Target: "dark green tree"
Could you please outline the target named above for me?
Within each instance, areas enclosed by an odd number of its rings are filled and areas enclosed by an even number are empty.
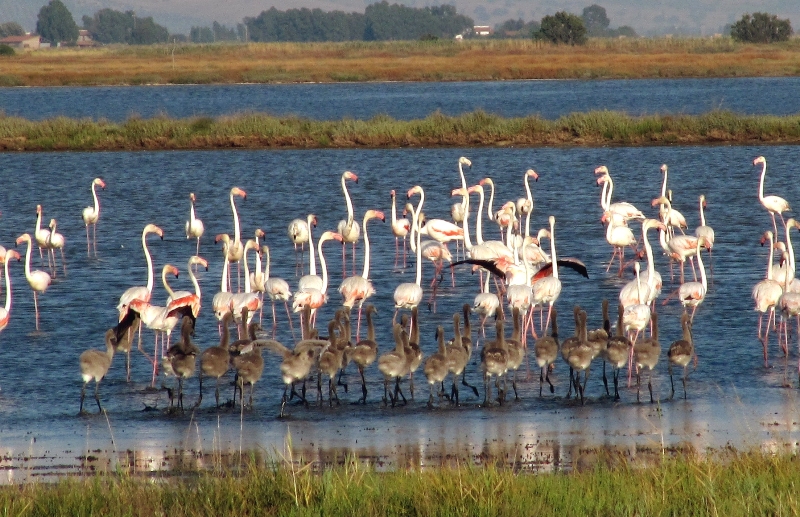
[[[20,36],[25,35],[25,31],[18,23],[14,22],[8,22],[0,24],[0,38],[11,36]]]
[[[85,16],[82,19],[84,27],[91,33],[94,40],[104,44],[115,43],[130,43],[135,23],[135,15],[132,11],[122,12],[106,8],[96,12],[93,17]]]
[[[788,40],[793,32],[789,19],[779,20],[776,14],[771,15],[767,13],[758,12],[751,15],[746,13],[740,20],[733,24],[731,31],[731,35],[734,40],[745,42],[760,43],[770,43]]]
[[[194,26],[191,27],[189,37],[191,42],[198,43],[210,43],[215,41],[214,37],[214,33],[211,28],[207,27],[200,27]]]
[[[517,38],[530,38],[536,32],[540,30],[540,23],[535,21],[525,22],[521,18],[516,20],[510,19],[496,26],[494,32],[491,37],[496,39]]]
[[[134,17],[135,24],[130,39],[130,44],[147,45],[157,43],[166,43],[169,39],[169,31],[164,27],[155,23],[152,17],[140,18]]]
[[[534,34],[534,38],[547,40],[559,44],[581,45],[586,43],[587,39],[586,33],[586,29],[581,18],[576,15],[561,11],[551,16],[549,15],[542,18],[540,31]]]
[[[581,18],[586,28],[588,35],[596,37],[606,36],[610,22],[605,9],[597,4],[584,8]]]
[[[74,20],[72,15],[65,5],[59,0],[50,0],[49,4],[42,7],[39,11],[36,30],[38,34],[54,43],[64,42],[73,43],[78,39],[78,27]]]

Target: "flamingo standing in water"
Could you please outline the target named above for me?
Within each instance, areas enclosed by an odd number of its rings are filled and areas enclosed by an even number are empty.
[[[683,229],[688,227],[685,217],[679,212],[670,206],[668,210],[664,204],[661,204],[659,208],[660,216],[667,227],[671,234],[674,234],[674,228],[678,228],[683,233]],[[664,174],[661,192],[661,197],[667,197],[671,201],[671,190],[667,191],[668,168],[666,164],[662,164],[660,168],[661,172]]]
[[[4,330],[7,326],[10,320],[11,302],[12,295],[11,290],[11,283],[8,264],[14,257],[19,261],[21,257],[17,251],[13,250],[8,250],[0,260],[4,262],[6,294],[4,307],[0,307],[0,331]]]
[[[312,229],[317,226],[317,217],[313,214],[309,214],[307,217],[307,224],[308,232],[307,241],[309,245],[310,265],[309,274],[301,277],[298,282],[298,290],[312,289],[321,290],[322,284],[322,279],[317,273],[314,246]]]
[[[185,224],[185,231],[187,239],[193,238],[197,239],[196,255],[199,255],[200,239],[204,232],[204,226],[203,221],[195,217],[195,206],[196,198],[194,193],[190,193],[189,197],[190,199],[190,219]]]
[[[595,174],[601,175],[597,180],[597,184],[603,184],[603,189],[601,193],[601,207],[604,211],[609,211],[619,213],[625,220],[634,219],[644,219],[644,214],[632,204],[627,202],[622,202],[612,203],[613,189],[613,181],[606,166],[602,165],[595,169]]]
[[[322,271],[322,288],[318,290],[310,288],[295,293],[293,299],[293,312],[302,312],[305,307],[311,308],[311,319],[315,319],[316,310],[323,306],[327,301],[327,296],[328,276],[326,263],[322,251],[324,242],[334,239],[342,243],[342,236],[336,232],[326,231],[320,237],[317,243],[317,252],[319,256],[320,264]]]
[[[53,217],[49,223],[50,232],[47,241],[47,247],[50,251],[52,255],[54,272],[57,270],[55,258],[55,250],[59,248],[62,259],[62,265],[65,277],[66,275],[66,267],[64,253],[65,239],[63,235],[57,232],[57,221]]]
[[[403,268],[406,268],[406,258],[407,254],[406,247],[406,239],[411,227],[411,223],[405,218],[398,218],[396,211],[396,195],[395,190],[391,190],[392,210],[392,219],[391,223],[396,245],[395,248],[395,260],[394,267],[397,268],[399,253],[399,244],[398,239],[403,238]],[[406,216],[406,209],[402,215]]]
[[[453,222],[457,225],[462,223],[468,211],[468,207],[463,199],[462,202],[451,205],[451,215]],[[471,161],[467,158],[463,156],[459,158],[458,165],[461,183],[461,188],[466,189],[466,181],[463,170],[463,165],[466,165],[471,168]],[[458,256],[458,247],[456,249]],[[458,246],[458,242],[455,243]]]
[[[128,288],[120,297],[117,307],[119,314],[119,321],[122,321],[126,314],[129,304],[134,300],[140,300],[145,302],[149,302],[151,297],[154,279],[153,265],[152,260],[147,244],[146,238],[148,234],[155,233],[163,240],[163,230],[154,224],[147,224],[143,230],[141,239],[148,269],[147,286],[136,286]]]
[[[765,365],[768,366],[768,357],[767,346],[770,327],[775,325],[775,308],[778,301],[783,293],[783,286],[777,281],[773,279],[773,275],[772,264],[774,252],[774,236],[772,231],[766,231],[763,237],[770,241],[766,278],[758,282],[752,289],[752,296],[756,305],[755,309],[760,313],[758,331],[758,338],[762,341]],[[763,336],[761,332],[764,315],[768,313],[766,331]]]
[[[252,291],[250,281],[249,267],[247,259],[247,251],[252,249],[260,252],[258,245],[254,240],[250,239],[246,243],[243,250],[244,274],[245,291],[240,293],[234,293],[231,297],[235,319],[242,321],[242,325],[245,329],[257,310],[261,309],[262,303],[257,293]],[[247,310],[248,317],[246,322],[243,318],[245,307]]]
[[[360,336],[360,327],[361,311],[364,301],[376,292],[369,277],[370,246],[367,231],[367,224],[369,220],[376,218],[385,221],[385,216],[383,212],[376,210],[368,210],[365,214],[362,222],[364,239],[364,265],[362,275],[349,277],[343,281],[339,288],[339,292],[343,295],[343,305],[348,309],[352,309],[353,305],[357,302],[359,306],[356,339],[358,340]]]
[[[399,309],[405,309],[410,310],[418,306],[422,299],[423,295],[423,290],[421,286],[422,270],[422,249],[420,241],[420,235],[418,231],[418,214],[412,207],[411,212],[412,217],[411,230],[411,245],[416,254],[416,273],[415,282],[408,282],[402,283],[396,287],[393,296],[396,310],[393,316],[393,324]]]
[[[28,244],[25,262],[25,275],[28,282],[33,291],[34,302],[35,306],[36,324],[36,331],[39,332],[39,318],[37,292],[44,293],[51,283],[51,278],[49,274],[40,270],[31,271],[30,264],[31,260],[32,240],[30,234],[26,233],[17,238],[16,242],[17,246],[24,242]]]
[[[550,228],[550,240],[552,271],[552,275],[540,279],[533,283],[532,288],[533,294],[532,305],[540,305],[549,304],[547,320],[545,326],[542,330],[542,335],[545,335],[550,322],[554,303],[558,298],[562,288],[562,284],[558,276],[558,265],[554,230],[555,224],[555,217],[551,215],[548,219]]]
[[[774,234],[777,238],[778,233],[776,223],[775,215],[777,212],[786,228],[786,223],[783,217],[782,212],[791,210],[788,202],[784,199],[778,196],[772,195],[768,196],[764,196],[764,181],[766,170],[766,160],[764,156],[759,156],[752,161],[754,166],[761,164],[762,168],[760,176],[760,180],[758,196],[760,202],[768,211],[772,217]]]
[[[351,180],[358,183],[358,175],[349,171],[345,171],[341,177],[341,186],[345,197],[347,209],[347,219],[339,221],[337,229],[338,233],[342,236],[343,254],[343,279],[346,275],[346,243],[352,243],[353,251],[353,273],[355,273],[355,248],[360,236],[360,229],[358,224],[355,220],[353,206],[346,184],[346,180]]]
[[[681,285],[678,292],[678,298],[686,311],[686,307],[692,307],[691,320],[693,322],[694,315],[697,308],[704,300],[708,289],[706,273],[700,252],[700,248],[705,245],[705,237],[700,236],[697,240],[697,250],[696,255],[701,276],[701,282],[688,282]]]
[[[241,232],[239,219],[234,198],[234,196],[238,196],[246,200],[246,192],[238,187],[233,187],[230,191],[229,197],[233,216],[234,228],[234,236],[227,248],[227,260],[231,263],[237,263],[237,288],[239,279],[241,273],[239,264],[244,254],[244,246],[241,240]]]
[[[287,232],[289,237],[293,243],[295,251],[295,269],[302,268],[302,256],[304,252],[305,243],[309,243],[309,249],[313,251],[313,244],[309,242],[310,228],[307,222],[299,217],[290,222]],[[298,255],[298,245],[300,245],[300,252]]]
[[[269,297],[272,303],[273,323],[273,339],[275,336],[277,328],[277,323],[275,305],[276,299],[284,302],[291,330],[293,331],[291,316],[288,306],[288,301],[292,295],[288,282],[281,278],[270,276],[270,268],[271,264],[270,249],[266,245],[262,247],[262,253],[265,258],[264,281],[264,291]]]
[[[34,237],[40,252],[40,258],[43,258],[42,248],[48,251],[48,268],[51,268],[50,251],[47,245],[50,233],[50,231],[41,227],[42,221],[43,210],[41,205],[37,205],[36,209],[37,213],[36,227],[34,233]]]
[[[686,260],[694,256],[697,250],[697,237],[686,235],[676,235],[668,236],[669,232],[661,230],[660,239],[662,246],[670,257],[681,262],[681,283],[684,283],[684,265]],[[651,205],[664,204],[667,208],[666,220],[670,220],[671,204],[667,198],[662,196],[653,200]],[[695,280],[697,278],[693,263],[691,263]]]
[[[95,178],[92,183],[91,187],[94,204],[93,206],[85,207],[82,212],[82,217],[86,227],[87,245],[87,255],[91,255],[91,250],[93,247],[95,256],[97,255],[96,240],[96,228],[100,213],[100,206],[96,191],[96,186],[100,186],[104,190],[107,184],[100,178]],[[93,233],[90,247],[89,228],[90,224],[93,228]]]

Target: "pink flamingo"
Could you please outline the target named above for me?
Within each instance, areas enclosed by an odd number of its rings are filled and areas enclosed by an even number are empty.
[[[50,231],[41,227],[43,211],[41,204],[36,206],[37,216],[36,227],[34,233],[34,237],[40,252],[40,258],[43,258],[42,248],[48,250],[48,267],[51,267],[49,248],[47,246],[47,242],[49,238]]]
[[[100,213],[100,206],[96,191],[96,186],[100,186],[103,190],[107,186],[101,178],[95,178],[92,183],[91,187],[94,204],[93,206],[85,207],[82,212],[82,217],[86,228],[87,244],[87,255],[90,255],[93,246],[95,257],[97,253],[96,240],[96,228]],[[93,228],[93,235],[91,240],[92,246],[90,246],[89,229],[90,224]]]
[[[675,234],[673,228],[677,228],[683,232],[683,229],[688,227],[685,217],[679,212],[670,206],[669,210],[665,209],[665,204],[661,204],[660,209],[660,216],[667,227],[671,234]],[[664,174],[661,192],[661,197],[667,197],[671,201],[671,190],[667,190],[667,186],[668,168],[666,164],[662,164],[660,168],[661,172]]]
[[[791,210],[788,202],[784,199],[778,196],[772,195],[768,196],[764,196],[764,181],[767,164],[764,156],[759,156],[752,161],[754,166],[761,164],[762,168],[760,178],[758,197],[760,202],[768,211],[772,217],[773,223],[774,234],[777,238],[778,233],[776,224],[775,213],[779,215],[785,227],[786,223],[783,217],[782,212]]]
[[[462,202],[451,205],[451,217],[456,225],[461,224],[468,213],[468,207],[462,199]],[[459,158],[458,165],[461,183],[461,188],[466,189],[466,181],[463,170],[463,165],[466,165],[471,168],[471,161],[467,158],[463,156]],[[456,249],[458,256],[458,246]],[[455,245],[459,245],[457,241]]]
[[[11,286],[11,282],[9,272],[9,263],[14,257],[19,261],[21,258],[19,253],[14,250],[8,250],[1,259],[4,263],[6,292],[5,303],[4,307],[0,307],[0,331],[4,330],[7,326],[10,320],[11,302],[12,297]]]
[[[399,243],[398,239],[403,238],[403,268],[406,268],[406,258],[407,254],[406,247],[406,239],[411,227],[411,223],[405,218],[398,218],[396,211],[396,195],[395,190],[391,190],[392,210],[391,228],[394,235],[396,244],[395,249],[395,260],[394,267],[397,268],[399,256]],[[406,209],[402,215],[406,216]]]
[[[376,218],[385,221],[385,216],[383,212],[376,210],[369,210],[365,213],[362,224],[363,225],[364,247],[364,264],[363,271],[361,276],[352,276],[345,279],[341,284],[338,290],[343,295],[343,306],[350,310],[357,301],[358,305],[358,315],[356,339],[358,340],[360,336],[360,327],[361,311],[364,301],[376,292],[369,277],[370,255],[370,247],[367,230],[367,224],[369,220]]]
[[[190,219],[185,224],[185,231],[187,239],[193,238],[197,239],[196,255],[199,255],[200,239],[204,232],[204,226],[203,221],[195,217],[195,206],[196,198],[194,193],[190,193],[189,197],[190,199]]]
[[[234,317],[242,322],[242,325],[245,329],[254,315],[262,307],[262,303],[257,293],[253,292],[250,283],[249,265],[247,259],[247,251],[252,250],[261,251],[254,240],[250,239],[245,243],[243,251],[244,273],[245,290],[241,293],[235,293],[230,297],[233,304],[233,309]],[[248,316],[247,321],[242,321],[243,310],[245,307],[248,311]]]
[[[764,237],[770,241],[766,278],[758,282],[752,289],[752,294],[755,304],[756,311],[760,312],[758,331],[758,338],[762,341],[764,354],[765,366],[768,366],[768,356],[767,347],[770,325],[774,326],[775,308],[778,301],[783,293],[783,288],[779,282],[773,279],[772,263],[774,252],[774,236],[772,231],[766,231]],[[769,313],[766,330],[763,336],[761,332],[764,315]]]
[[[50,220],[49,225],[50,231],[47,242],[47,247],[52,255],[54,272],[57,270],[55,256],[55,250],[59,249],[62,259],[62,265],[64,274],[66,277],[66,267],[64,253],[65,239],[63,235],[57,232],[57,222],[54,218]]]
[[[398,310],[405,309],[410,310],[418,306],[422,299],[423,295],[423,290],[421,286],[422,270],[422,250],[419,233],[417,230],[417,213],[412,207],[411,212],[412,217],[411,230],[411,245],[416,254],[416,273],[415,282],[408,282],[402,283],[396,287],[393,296],[395,304],[395,311],[392,322],[394,323]]]
[[[630,203],[626,202],[622,202],[612,203],[613,187],[613,182],[606,166],[601,166],[595,169],[595,174],[602,174],[597,180],[597,184],[603,184],[603,189],[601,193],[601,206],[604,211],[610,211],[620,214],[625,220],[636,219],[644,219],[643,213]]]
[[[25,263],[25,275],[28,282],[33,291],[36,319],[36,331],[39,332],[39,314],[38,307],[37,292],[45,293],[51,282],[51,278],[49,274],[40,270],[31,271],[30,264],[31,260],[32,240],[30,234],[26,233],[17,238],[16,245],[27,242],[27,249]]]
[[[276,300],[283,301],[285,305],[290,326],[293,333],[291,314],[289,313],[288,302],[292,295],[288,282],[281,278],[270,276],[270,248],[266,245],[262,247],[262,253],[265,257],[264,284],[264,291],[269,297],[272,303],[273,323],[273,338],[276,334],[277,324],[275,305]]]
[[[688,282],[681,285],[678,292],[678,299],[684,307],[684,311],[688,307],[692,307],[691,320],[692,322],[697,308],[704,300],[708,289],[706,273],[700,252],[700,248],[705,245],[705,237],[700,236],[697,240],[697,250],[696,255],[701,276],[701,282]]]
[[[147,245],[146,236],[152,233],[157,234],[163,241],[163,230],[154,224],[147,224],[143,230],[141,239],[148,269],[147,286],[136,286],[128,288],[120,297],[117,307],[119,314],[119,321],[122,321],[126,314],[129,304],[134,300],[140,300],[145,302],[149,302],[151,297],[154,279],[153,266],[152,259]]]
[[[552,275],[543,278],[533,283],[532,288],[533,294],[532,305],[540,305],[549,304],[547,320],[545,326],[542,330],[542,334],[545,334],[549,325],[552,313],[554,303],[558,298],[562,288],[562,284],[558,276],[558,264],[554,231],[555,223],[555,217],[551,215],[548,219],[550,228],[550,240],[552,271]]]
[[[312,313],[311,318],[315,320],[316,310],[323,306],[327,301],[327,296],[328,276],[326,263],[322,252],[324,242],[334,239],[342,243],[342,236],[337,232],[326,231],[320,237],[317,243],[317,250],[319,257],[323,283],[320,290],[309,288],[302,291],[298,291],[294,294],[293,301],[293,313],[302,312],[305,307],[309,307]]]
[[[352,243],[353,251],[353,271],[355,274],[355,247],[360,237],[360,229],[358,224],[354,219],[354,213],[353,206],[349,192],[346,185],[346,180],[351,180],[358,183],[358,175],[349,171],[345,171],[341,177],[341,186],[345,197],[348,215],[346,220],[339,221],[337,229],[338,233],[342,236],[343,254],[343,279],[346,275],[346,262],[345,243]]]
[[[298,290],[312,289],[321,290],[322,284],[322,278],[317,273],[314,247],[313,236],[313,230],[317,225],[317,217],[313,214],[308,214],[306,225],[308,229],[307,241],[309,245],[310,265],[309,274],[301,277],[298,282]]]
[[[309,249],[313,251],[313,244],[311,244],[309,240],[310,228],[308,224],[304,219],[296,218],[290,222],[287,232],[294,245],[295,253],[295,266],[296,270],[302,267],[302,256],[304,252],[305,244],[309,243]],[[298,255],[298,245],[300,245],[300,251]]]

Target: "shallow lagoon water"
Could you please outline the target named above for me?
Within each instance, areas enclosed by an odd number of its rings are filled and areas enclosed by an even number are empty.
[[[792,146],[675,148],[358,150],[4,154],[3,166],[16,175],[0,192],[0,243],[11,248],[17,235],[34,230],[37,203],[43,205],[45,218],[56,217],[67,240],[67,277],[59,276],[40,300],[42,332],[34,333],[33,301],[19,262],[11,265],[14,297],[11,322],[0,336],[0,447],[7,480],[131,464],[144,471],[168,469],[190,456],[195,465],[208,467],[209,455],[255,450],[274,455],[291,443],[294,457],[326,463],[354,455],[388,468],[445,463],[457,458],[480,463],[496,457],[537,471],[571,466],[585,450],[601,447],[621,448],[634,457],[664,447],[796,448],[799,437],[796,335],[785,364],[772,337],[770,368],[764,367],[749,290],[764,275],[767,250],[757,243],[772,221],[756,199],[759,169],[752,166],[753,157],[765,154],[769,165],[766,190],[797,204],[800,194],[792,177],[799,150]],[[181,414],[166,413],[167,393],[148,390],[150,364],[134,351],[132,383],[125,382],[124,357],[117,356],[99,391],[107,414],[77,416],[81,381],[76,360],[83,349],[103,346],[103,332],[115,323],[117,298],[126,287],[145,283],[146,271],[140,241],[142,228],[150,221],[164,228],[164,240],[148,239],[158,274],[163,263],[173,263],[182,271],[172,288],[191,289],[185,265],[196,244],[182,233],[189,209],[188,192],[197,194],[197,213],[207,226],[200,253],[209,260],[209,271],[199,273],[205,301],[194,339],[201,349],[217,343],[216,321],[209,311],[210,297],[218,291],[222,260],[212,235],[233,231],[228,192],[234,184],[248,191],[247,200],[237,203],[245,237],[262,227],[272,251],[273,272],[295,284],[293,250],[285,231],[291,219],[315,212],[320,222],[314,236],[334,227],[346,212],[338,178],[345,169],[358,173],[360,183],[349,185],[357,213],[376,207],[390,215],[389,190],[403,192],[418,182],[427,190],[424,211],[431,217],[449,217],[450,190],[459,184],[456,162],[462,154],[474,162],[466,172],[470,185],[488,175],[495,179],[500,200],[520,198],[524,170],[535,168],[533,231],[545,225],[548,214],[556,215],[558,255],[579,257],[589,266],[590,280],[563,271],[559,322],[565,336],[572,332],[571,309],[577,302],[589,312],[590,326],[600,326],[600,300],[615,300],[624,281],[604,271],[611,250],[605,241],[593,169],[606,163],[615,179],[614,199],[631,201],[652,216],[649,201],[661,191],[660,164],[668,163],[675,205],[695,227],[698,223],[697,196],[708,196],[707,221],[717,232],[711,288],[696,317],[694,333],[700,364],[690,376],[688,400],[670,400],[665,348],[680,335],[680,306],[673,301],[659,308],[663,352],[653,378],[658,404],[636,403],[635,388],[624,388],[620,403],[604,398],[599,361],[592,366],[585,406],[565,398],[568,370],[559,360],[553,376],[557,393],[538,398],[538,372],[520,382],[520,399],[501,407],[479,408],[479,400],[462,392],[463,407],[425,408],[428,388],[418,370],[416,400],[405,407],[385,408],[381,401],[382,380],[375,366],[367,370],[369,395],[366,406],[352,405],[359,395],[357,370],[351,365],[346,376],[352,388],[339,407],[289,405],[287,419],[277,418],[282,387],[277,358],[265,352],[265,375],[257,385],[253,410],[215,409],[209,383],[201,408]],[[388,222],[369,223],[380,350],[393,347],[390,329],[394,286],[414,279],[413,263],[403,271],[393,269],[394,245]],[[459,267],[454,288],[446,276],[440,287],[436,312],[421,312],[422,345],[427,354],[435,350],[434,328],[442,323],[450,336],[452,314],[477,293],[478,277]],[[89,186],[95,176],[103,177],[109,188],[100,192],[99,259],[87,259],[81,210],[91,202]],[[328,321],[341,297],[335,291],[341,279],[341,247],[331,242],[325,249],[331,275],[330,304],[320,313],[319,322]],[[665,284],[661,300],[675,287],[654,235],[650,237]],[[279,341],[293,341],[279,306]],[[188,382],[187,400],[193,403],[197,393],[196,378]],[[468,377],[479,386],[476,353]],[[484,218],[484,236],[493,238],[498,230]],[[154,300],[166,298],[157,279]],[[144,344],[152,350],[152,332],[144,332]],[[432,268],[425,263],[423,282],[431,280]],[[226,384],[222,397],[230,398],[232,387]]]

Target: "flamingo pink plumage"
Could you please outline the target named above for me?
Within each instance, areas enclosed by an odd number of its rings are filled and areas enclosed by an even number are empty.
[[[26,233],[17,238],[16,242],[17,246],[24,242],[27,242],[27,247],[25,263],[25,275],[28,282],[33,291],[36,319],[36,331],[39,331],[39,314],[38,307],[37,292],[44,293],[51,283],[51,278],[49,274],[40,270],[31,271],[30,264],[31,260],[32,240],[30,234]]]
[[[87,255],[90,255],[92,247],[96,256],[97,252],[96,245],[96,228],[100,213],[100,206],[96,191],[96,186],[100,186],[104,190],[107,184],[100,178],[95,178],[92,183],[91,189],[94,203],[93,206],[85,207],[82,212],[82,218],[85,224],[87,240]],[[89,228],[90,224],[93,228],[93,235],[91,241],[93,245],[90,247]]]

